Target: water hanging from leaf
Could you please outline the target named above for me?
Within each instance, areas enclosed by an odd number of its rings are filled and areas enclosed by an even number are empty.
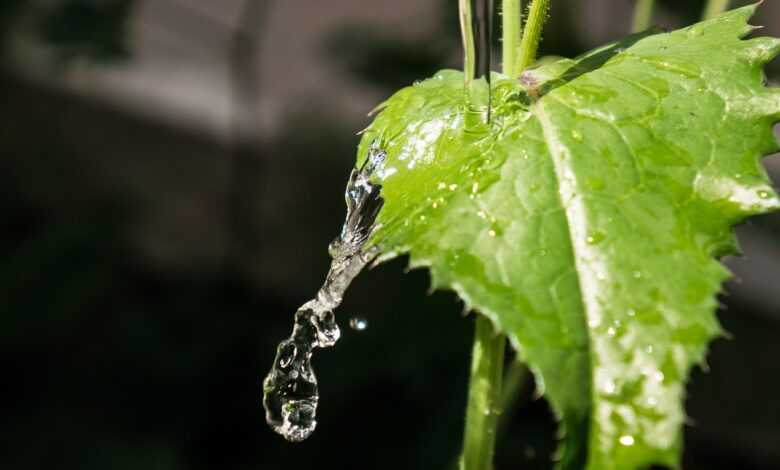
[[[365,245],[374,228],[374,222],[384,202],[380,195],[381,185],[370,182],[372,176],[380,171],[386,156],[384,151],[374,145],[370,148],[368,157],[361,167],[352,171],[345,193],[347,216],[340,235],[330,244],[329,251],[332,261],[325,281],[315,298],[302,305],[295,314],[295,321],[291,336],[279,344],[272,368],[263,383],[264,398],[263,403],[266,413],[266,420],[271,427],[289,441],[298,442],[307,438],[316,427],[316,413],[319,398],[317,380],[311,365],[313,349],[333,346],[340,337],[340,331],[333,312],[340,305],[343,296],[350,283],[377,253],[374,248],[365,249]]]

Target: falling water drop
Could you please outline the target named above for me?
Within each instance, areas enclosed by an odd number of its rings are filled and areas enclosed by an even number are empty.
[[[340,331],[333,312],[341,303],[344,292],[363,267],[378,254],[374,248],[366,249],[364,245],[373,231],[376,218],[384,202],[380,195],[381,185],[370,182],[371,176],[381,169],[387,153],[372,144],[366,160],[360,169],[352,170],[345,194],[347,214],[340,236],[328,246],[332,262],[325,281],[315,298],[302,305],[295,314],[293,331],[290,337],[279,344],[272,368],[263,383],[263,404],[266,411],[266,420],[271,427],[289,441],[300,442],[307,438],[316,428],[316,413],[319,398],[317,380],[311,365],[313,349],[333,346],[340,338]]]
[[[356,331],[364,331],[368,326],[368,322],[366,318],[360,317],[351,317],[349,324],[352,329]]]

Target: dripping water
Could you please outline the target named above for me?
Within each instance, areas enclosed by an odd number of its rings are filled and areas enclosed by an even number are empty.
[[[473,14],[471,24],[475,45],[475,68],[473,78],[478,79],[483,78],[490,84],[491,54],[492,50],[491,46],[492,28],[493,0],[471,0]]]
[[[464,68],[468,109],[471,118],[477,117],[476,123],[490,122],[491,108],[491,73],[493,0],[460,0],[461,18],[461,28],[464,50]]]
[[[289,441],[298,442],[307,438],[316,427],[316,414],[319,396],[316,376],[311,365],[313,349],[333,346],[341,335],[333,311],[341,304],[343,295],[351,282],[363,268],[377,253],[375,248],[365,249],[364,245],[373,231],[376,218],[384,202],[380,195],[381,185],[373,183],[369,180],[383,165],[387,153],[372,144],[366,160],[359,169],[353,169],[345,193],[347,215],[340,235],[329,246],[329,253],[332,259],[331,265],[325,281],[315,298],[302,305],[295,314],[293,331],[290,337],[279,344],[272,368],[263,383],[264,398],[263,403],[266,413],[266,420],[271,427]]]

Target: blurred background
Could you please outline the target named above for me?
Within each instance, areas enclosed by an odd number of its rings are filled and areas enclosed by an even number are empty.
[[[0,206],[3,216],[0,234],[0,425],[0,466],[4,469],[449,469],[460,448],[473,322],[452,293],[428,294],[427,272],[405,272],[402,259],[362,274],[337,313],[344,333],[337,347],[318,352],[315,362],[321,389],[319,428],[304,444],[288,444],[266,426],[259,384],[272,363],[276,344],[290,333],[293,311],[317,290],[328,267],[327,243],[338,233],[344,215],[343,188],[354,159],[358,132],[369,123],[366,113],[395,90],[445,67],[460,67],[461,57],[455,0],[2,0],[0,7]],[[695,370],[688,390],[685,469],[780,469],[780,288],[780,215],[758,217],[738,230],[746,256],[727,260],[737,276],[725,289],[719,316],[733,338],[713,344],[707,373]],[[628,33],[634,0],[556,0],[543,42],[543,53],[571,56]],[[497,469],[551,469],[555,427],[547,405],[527,382],[520,390],[499,439]],[[671,29],[696,21],[704,1],[661,1],[655,23]],[[767,1],[753,23],[767,26],[762,32],[780,37],[780,2]],[[764,161],[775,182],[780,181],[780,156]],[[352,331],[347,324],[355,316],[368,320],[366,331]],[[780,78],[780,69],[770,66],[769,79]]]

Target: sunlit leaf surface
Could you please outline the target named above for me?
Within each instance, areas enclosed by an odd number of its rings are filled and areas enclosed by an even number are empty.
[[[388,151],[388,160],[378,176],[386,203],[379,216],[380,227],[372,240],[387,257],[409,253],[412,265],[428,267],[435,287],[452,289],[473,309],[489,317],[531,366],[539,386],[561,419],[561,467],[566,469],[629,470],[656,464],[678,467],[681,454],[685,383],[690,367],[703,360],[708,342],[722,332],[715,316],[716,294],[729,273],[715,258],[736,251],[731,226],[748,216],[775,209],[780,205],[759,160],[778,148],[771,129],[780,112],[780,92],[764,87],[762,66],[779,51],[777,39],[743,39],[753,29],[746,24],[755,7],[748,7],[679,31],[631,38],[576,60],[562,60],[525,73],[519,80],[496,74],[493,87],[493,111],[490,126],[481,126],[465,102],[462,74],[448,70],[392,96],[363,137],[359,154],[362,159],[372,141]]]

